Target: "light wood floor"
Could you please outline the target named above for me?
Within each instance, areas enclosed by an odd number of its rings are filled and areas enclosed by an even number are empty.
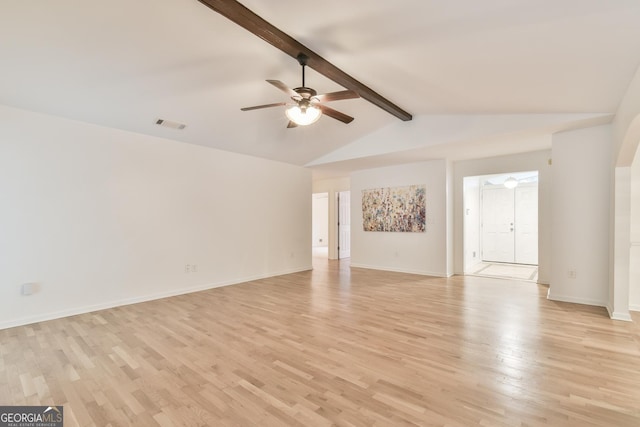
[[[637,323],[611,322],[605,309],[547,301],[545,287],[530,283],[475,277],[435,278],[350,268],[335,261],[317,260],[314,271],[290,275],[0,331],[0,405],[63,405],[67,426],[332,426],[583,426],[639,427],[640,419],[640,317],[634,315]]]

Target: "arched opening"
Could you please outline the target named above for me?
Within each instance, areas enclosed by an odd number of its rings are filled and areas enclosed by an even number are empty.
[[[612,258],[612,268],[613,276],[610,283],[609,302],[608,309],[612,318],[619,320],[631,320],[629,309],[640,309],[640,294],[638,278],[639,273],[636,267],[640,262],[640,218],[632,214],[640,209],[639,191],[640,173],[634,165],[634,160],[640,141],[640,113],[630,123],[625,133],[615,164],[613,191],[614,196],[612,225],[613,229]]]

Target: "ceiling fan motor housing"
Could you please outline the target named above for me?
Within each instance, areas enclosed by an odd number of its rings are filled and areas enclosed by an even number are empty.
[[[309,99],[317,95],[317,91],[311,88],[306,87],[302,86],[304,87],[299,87],[292,89],[297,93],[304,99]]]

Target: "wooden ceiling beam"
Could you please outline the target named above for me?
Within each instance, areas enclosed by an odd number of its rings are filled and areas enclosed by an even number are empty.
[[[412,120],[412,115],[340,69],[313,51],[251,11],[236,0],[198,0],[203,4],[259,37],[293,58],[297,58],[301,53],[308,57],[307,65],[316,71],[347,89],[355,91],[363,98],[384,110],[404,121]]]

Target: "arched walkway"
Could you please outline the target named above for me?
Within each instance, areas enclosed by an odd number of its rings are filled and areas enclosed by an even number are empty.
[[[613,275],[610,286],[608,311],[613,319],[630,321],[629,307],[631,252],[631,226],[632,222],[631,211],[631,166],[640,141],[640,113],[631,122],[624,134],[621,146],[617,154],[614,169],[614,177],[613,192],[614,196],[612,225],[613,229],[612,262],[612,269]]]

